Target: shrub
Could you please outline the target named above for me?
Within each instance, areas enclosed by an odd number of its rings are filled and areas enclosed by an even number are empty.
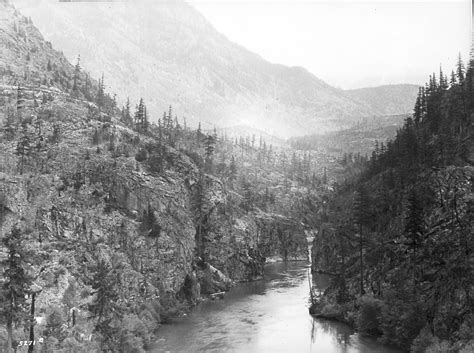
[[[427,347],[428,347],[434,343],[435,339],[431,332],[431,331],[428,326],[425,326],[420,332],[419,334],[414,340],[411,347],[410,352],[411,353],[425,353]]]
[[[150,155],[150,156],[148,160],[148,166],[150,171],[157,173],[161,173],[164,169],[164,160],[161,154],[155,152]]]
[[[50,336],[45,339],[44,343],[40,346],[42,350],[42,352],[56,352],[58,351],[58,347],[59,341],[54,336]]]
[[[382,333],[382,343],[391,344],[408,350],[410,347],[412,342],[419,334],[421,329],[426,325],[426,321],[424,313],[421,307],[418,303],[406,303],[399,300],[394,300],[383,305],[380,317],[380,326]]]
[[[136,153],[135,157],[136,161],[141,162],[145,161],[148,157],[148,154],[146,150],[142,148]]]
[[[425,353],[443,353],[452,352],[451,346],[448,340],[440,340],[436,337],[435,336],[433,343],[432,343],[422,352]]]
[[[364,296],[359,299],[359,308],[356,321],[359,332],[363,334],[375,335],[379,335],[382,333],[380,329],[380,323],[379,319],[382,312],[382,301],[374,298],[370,296]]]
[[[126,314],[121,321],[120,338],[119,340],[121,349],[126,352],[133,352],[140,353],[145,352],[143,348],[144,344],[148,342],[151,338],[149,329],[141,320],[136,314]]]
[[[79,342],[73,337],[69,337],[65,338],[61,345],[61,346],[64,350],[64,352],[76,353],[80,353],[85,352],[82,348],[83,348],[80,342]]]
[[[193,151],[186,150],[185,153],[199,169],[202,169],[204,165],[204,161],[202,157],[197,152]]]
[[[461,349],[459,353],[470,353],[474,352],[474,341],[470,341],[472,342],[469,342],[466,346]]]
[[[52,308],[52,312],[47,316],[45,334],[46,336],[55,338],[59,341],[61,341],[67,337],[67,334],[65,330],[66,319],[63,310],[58,306]]]

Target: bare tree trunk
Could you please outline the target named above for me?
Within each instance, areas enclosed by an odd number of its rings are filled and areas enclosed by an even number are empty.
[[[34,336],[34,323],[35,305],[35,301],[36,293],[32,293],[31,312],[30,310],[31,317],[30,330],[29,335],[29,339],[32,343],[29,345],[28,349],[28,353],[33,353],[34,346],[33,343],[35,339]]]
[[[362,227],[363,226],[359,225],[359,250],[360,270],[360,294],[363,295],[365,294],[364,288],[363,275],[363,246],[362,231]]]
[[[13,337],[12,326],[12,322],[10,318],[9,317],[6,327],[8,336],[7,341],[7,353],[13,351],[12,347]]]

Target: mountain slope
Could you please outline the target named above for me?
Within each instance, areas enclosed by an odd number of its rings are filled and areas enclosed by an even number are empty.
[[[245,281],[261,278],[266,258],[307,259],[307,244],[304,229],[288,205],[295,204],[300,192],[287,193],[282,187],[284,177],[273,164],[275,155],[269,150],[238,147],[224,141],[215,144],[213,153],[206,152],[204,134],[169,124],[161,135],[152,127],[143,135],[119,120],[120,112],[106,102],[97,85],[74,87],[74,80],[86,81],[85,73],[79,75],[61,53],[53,50],[30,21],[6,2],[0,1],[0,98],[0,274],[0,351],[7,351],[37,337],[43,352],[95,352],[102,351],[145,352],[142,348],[155,339],[153,335],[159,325],[195,304],[201,297],[228,289],[233,281]],[[239,185],[247,174],[252,180]],[[30,309],[36,321],[31,320]]]
[[[46,42],[41,34],[28,18],[24,17],[16,10],[12,7],[4,5],[4,10],[0,12],[0,44],[2,48],[0,59],[0,72],[2,80],[1,83],[5,85],[18,85],[26,82],[36,85],[50,86],[56,89],[62,89],[66,90],[71,87],[74,68],[61,52],[54,50],[50,42]],[[79,77],[82,81],[86,82],[86,75],[80,72]],[[93,85],[93,79],[89,84]]]
[[[327,84],[302,68],[292,68],[269,63],[257,55],[228,40],[214,29],[194,8],[183,2],[122,2],[118,3],[58,2],[45,0],[35,2],[18,0],[17,5],[27,16],[31,16],[38,27],[55,46],[63,49],[67,57],[73,62],[79,53],[83,64],[96,78],[105,72],[106,84],[123,100],[130,94],[134,103],[143,95],[155,121],[169,104],[182,111],[193,126],[202,120],[204,127],[246,125],[284,137],[350,125],[352,120],[366,116],[383,115],[384,109],[380,110],[364,101]],[[408,105],[414,102],[414,95]]]
[[[413,110],[414,100],[418,92],[419,86],[410,84],[402,84],[398,85],[386,85],[377,87],[373,87],[350,90],[346,90],[347,95],[357,101],[363,102],[382,115],[396,115],[409,113]]]
[[[310,312],[318,316],[346,320],[355,324],[360,332],[380,336],[379,341],[413,352],[474,352],[474,346],[474,265],[474,187],[474,161],[472,152],[474,145],[474,61],[472,57],[466,69],[460,60],[455,70],[458,74],[450,83],[443,77],[439,80],[431,76],[425,90],[421,92],[412,116],[406,118],[403,126],[398,130],[395,138],[373,151],[370,161],[365,162],[356,156],[346,155],[342,161],[347,179],[323,199],[325,204],[316,221],[320,228],[313,242],[312,255],[313,271],[336,273],[323,297],[315,300]]]

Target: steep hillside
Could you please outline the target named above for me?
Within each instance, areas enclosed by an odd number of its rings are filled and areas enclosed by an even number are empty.
[[[261,278],[266,258],[307,259],[305,228],[292,205],[298,204],[303,189],[299,183],[288,180],[276,167],[277,155],[271,150],[237,146],[223,138],[218,142],[214,136],[180,126],[169,109],[166,125],[151,125],[140,131],[135,123],[124,124],[123,116],[98,83],[86,85],[87,75],[70,64],[44,40],[36,28],[9,4],[0,1],[0,42],[6,44],[0,54],[0,62],[10,66],[1,72],[2,88],[0,92],[0,298],[0,351],[41,336],[41,348],[49,352],[86,352],[108,349],[119,352],[142,351],[159,325],[192,306],[208,295],[228,289],[235,282]],[[26,66],[31,74],[22,76]]]
[[[331,130],[343,126],[361,117],[379,115],[389,110],[404,113],[403,108],[413,104],[415,96],[402,92],[401,98],[395,97],[387,106],[375,106],[348,93],[330,86],[302,68],[270,64],[257,55],[231,42],[213,28],[194,8],[182,1],[162,2],[156,1],[91,3],[87,2],[58,2],[53,0],[19,1],[18,5],[25,14],[31,17],[45,35],[73,61],[81,54],[83,64],[95,77],[99,77],[104,71],[107,85],[123,99],[129,94],[134,102],[142,95],[147,101],[154,120],[161,116],[161,109],[170,103],[185,115],[193,127],[201,120],[204,127],[245,125],[283,137],[299,135],[313,131]],[[406,104],[406,95],[410,96]]]
[[[329,286],[322,297],[314,301],[311,312],[320,317],[333,318],[354,324],[361,333],[380,336],[382,342],[398,346],[405,351],[425,353],[438,352],[474,352],[474,183],[474,56],[465,69],[461,57],[449,83],[444,74],[430,76],[429,82],[418,96],[412,116],[406,118],[403,126],[392,140],[376,149],[369,162],[353,158],[345,159],[347,180],[323,198],[322,209],[318,216],[319,230],[314,240],[312,251],[313,272],[328,272],[334,275]]]
[[[73,87],[74,66],[65,58],[63,54],[53,49],[51,43],[45,41],[42,35],[39,31],[32,23],[30,18],[21,16],[19,12],[11,7],[6,8],[3,4],[4,9],[0,14],[0,43],[2,47],[2,51],[0,57],[0,69],[1,79],[0,83],[6,85],[32,84],[37,86],[41,86],[67,91]],[[83,73],[78,73],[78,79],[84,82],[88,81],[90,88],[97,85],[94,80],[88,80],[87,75]]]

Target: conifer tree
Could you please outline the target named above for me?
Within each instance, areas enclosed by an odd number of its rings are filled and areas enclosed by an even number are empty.
[[[81,70],[80,61],[80,55],[78,55],[77,60],[77,62],[74,69],[73,84],[73,92],[77,94],[77,93],[79,90],[79,83]]]
[[[424,225],[423,208],[419,199],[419,198],[414,189],[412,189],[408,200],[408,209],[405,227],[405,234],[407,238],[407,242],[406,244],[410,250],[411,254],[411,262],[413,278],[413,290],[416,291],[416,286],[418,278],[417,268],[418,258],[418,252],[422,245],[422,238],[424,231]]]
[[[196,131],[196,141],[199,148],[200,146],[200,145],[202,137],[201,123],[199,121],[198,127]]]
[[[161,147],[163,144],[163,124],[161,119],[159,119],[158,122],[158,142]]]
[[[455,86],[457,84],[457,80],[456,75],[453,69],[451,72],[450,82],[450,86],[451,88]]]
[[[102,74],[102,76],[99,80],[98,90],[96,98],[96,102],[99,108],[99,110],[103,109],[105,106],[105,91],[104,74]]]
[[[214,135],[208,134],[207,135],[204,141],[206,169],[208,173],[212,173],[213,169],[213,156],[215,149],[216,141]]]
[[[144,108],[144,111],[143,116],[144,114],[143,121],[143,126],[142,128],[144,133],[147,133],[149,130],[149,121],[147,108],[144,104],[143,110]]]
[[[116,279],[114,272],[110,265],[103,260],[99,260],[96,266],[91,284],[95,294],[95,298],[89,306],[89,309],[97,320],[95,327],[95,330],[102,335],[104,345],[109,348],[114,345],[114,337],[116,336],[118,329],[112,322],[119,316],[117,301],[119,297]]]
[[[232,155],[231,159],[230,168],[230,175],[229,180],[230,178],[231,182],[235,181],[237,176],[237,168],[234,156]]]
[[[142,98],[141,97],[135,113],[135,126],[136,130],[142,133],[146,133],[148,130],[148,123],[147,119],[146,107]]]
[[[205,194],[206,192],[204,182],[204,177],[200,171],[199,173],[199,177],[197,182],[194,187],[192,200],[193,212],[195,216],[196,235],[195,236],[196,244],[197,256],[204,260],[204,251],[205,249],[204,244],[206,227],[205,200]]]
[[[242,207],[245,211],[249,212],[253,207],[253,195],[251,187],[251,183],[244,177],[242,180],[242,197],[243,195]]]
[[[6,327],[8,337],[7,344],[8,349],[12,349],[13,335],[13,326],[24,322],[27,314],[28,306],[25,298],[29,291],[32,279],[28,274],[28,263],[30,255],[26,249],[24,235],[16,225],[9,233],[5,234],[2,240],[2,245],[6,252],[5,256],[0,263],[4,270],[3,277],[4,279],[0,289],[0,320]]]
[[[167,128],[170,132],[173,128],[173,124],[172,111],[172,107],[170,104],[167,117]]]
[[[132,126],[133,122],[133,120],[131,114],[130,99],[128,96],[127,99],[125,106],[123,110],[123,123],[128,126]]]
[[[18,85],[17,92],[16,107],[17,111],[17,115],[20,121],[21,121],[23,111],[25,107],[25,103],[24,90],[19,86]]]
[[[364,228],[368,226],[370,221],[370,216],[369,207],[370,203],[366,189],[362,185],[361,184],[355,194],[353,209],[354,220],[356,225],[358,228],[359,261],[359,271],[360,295],[363,295],[365,293],[364,284],[364,258],[363,254],[364,248]]]
[[[413,119],[416,125],[418,125],[421,123],[423,115],[422,96],[422,89],[420,86],[417,98],[415,104],[413,116]]]
[[[16,134],[18,129],[17,125],[17,121],[15,116],[15,112],[13,107],[7,107],[6,110],[6,117],[4,123],[3,129],[5,136],[7,140],[10,140],[14,138]]]
[[[322,180],[323,185],[327,185],[328,182],[327,171],[326,167],[324,167],[323,175]]]
[[[461,86],[463,84],[465,76],[465,69],[464,64],[461,57],[461,54],[459,54],[458,59],[456,71],[457,80]]]
[[[15,153],[19,156],[18,167],[19,175],[23,174],[24,168],[27,158],[31,155],[32,151],[32,140],[30,132],[26,123],[22,123],[22,130],[20,140],[18,141]]]

